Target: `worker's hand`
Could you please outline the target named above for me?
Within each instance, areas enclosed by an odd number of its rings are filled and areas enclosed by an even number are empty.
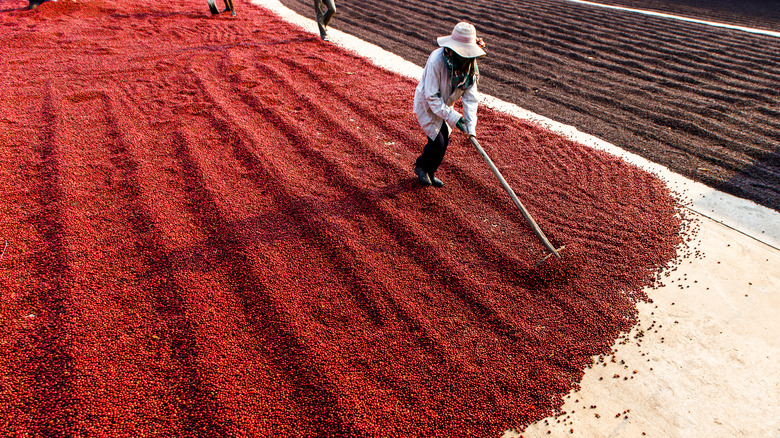
[[[456,126],[458,129],[465,133],[467,133],[466,123],[462,116],[457,123]]]

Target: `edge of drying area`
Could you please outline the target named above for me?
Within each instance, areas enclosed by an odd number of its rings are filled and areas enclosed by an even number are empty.
[[[586,370],[579,390],[568,395],[561,415],[540,420],[521,432],[508,430],[501,437],[670,437],[780,437],[780,380],[779,349],[775,337],[780,331],[780,297],[780,213],[752,202],[717,191],[583,132],[484,94],[480,101],[484,105],[533,122],[580,143],[608,152],[653,173],[666,182],[671,190],[684,198],[680,201],[697,221],[697,229],[688,245],[702,256],[677,259],[676,268],[664,281],[667,285],[647,292],[653,302],[638,304],[639,321],[632,331],[616,341],[613,347],[614,355]],[[367,58],[380,67],[419,81],[423,68],[348,34],[332,29],[328,31],[331,42]],[[251,0],[256,4],[272,11],[285,20],[318,36],[315,20],[300,16],[276,0]]]

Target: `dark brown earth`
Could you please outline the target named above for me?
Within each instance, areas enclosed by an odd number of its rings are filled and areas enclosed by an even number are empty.
[[[330,25],[398,54],[419,65],[423,65],[438,36],[449,34],[456,21],[472,21],[488,45],[488,56],[481,62],[481,91],[490,94],[603,139],[707,185],[780,211],[780,38],[559,0],[453,2],[416,2],[404,0],[364,1],[343,0],[338,2],[339,13]],[[777,1],[613,0],[602,3],[674,13],[694,18],[780,31],[780,5]],[[310,0],[282,0],[283,4],[303,15],[312,16]]]

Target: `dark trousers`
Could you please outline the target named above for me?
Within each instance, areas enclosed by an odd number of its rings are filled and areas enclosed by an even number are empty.
[[[448,145],[450,132],[446,122],[443,122],[438,135],[433,139],[428,138],[428,141],[424,148],[422,153],[417,159],[415,163],[415,167],[420,167],[430,175],[434,174],[442,162]]]
[[[326,29],[331,19],[336,12],[335,0],[314,0],[314,6],[318,25],[321,35],[324,35],[326,33]],[[323,11],[323,7],[327,9]]]

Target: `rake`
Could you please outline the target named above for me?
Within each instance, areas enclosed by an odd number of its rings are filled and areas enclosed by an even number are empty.
[[[537,266],[553,255],[557,258],[561,258],[560,252],[565,248],[565,244],[556,249],[549,241],[541,229],[521,202],[517,197],[498,169],[481,146],[474,135],[469,135],[469,139],[488,165],[501,184],[534,232],[538,239],[549,252],[545,257],[536,263]]]

